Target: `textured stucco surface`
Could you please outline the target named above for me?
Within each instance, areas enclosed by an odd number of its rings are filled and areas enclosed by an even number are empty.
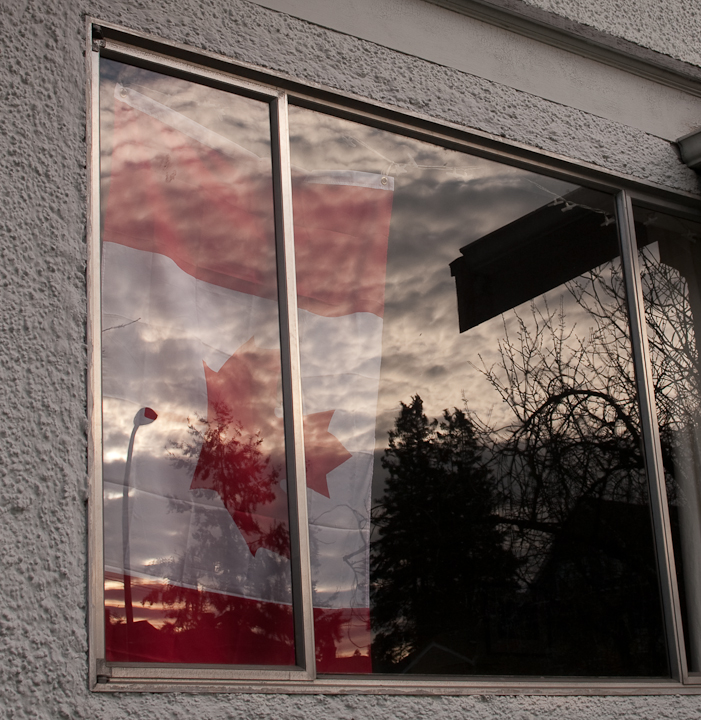
[[[701,65],[701,47],[698,41],[701,31],[701,5],[693,0],[674,0],[662,2],[658,0],[523,0],[530,4],[598,29],[692,64]]]
[[[402,0],[345,0],[341,5],[321,0],[254,0],[257,4],[424,60],[480,77],[497,84],[618,123],[673,141],[698,127],[701,110],[701,98],[642,76],[632,77],[629,72],[550,44],[545,44],[519,30],[518,21],[509,29],[479,19],[486,8],[482,0]],[[612,45],[637,57],[642,55],[666,66],[678,67],[688,75],[698,71],[692,66],[597,29],[518,0],[485,0],[491,4],[552,27],[564,28],[589,41]]]
[[[698,191],[697,177],[682,166],[670,144],[641,132],[288,17],[239,0],[95,0],[0,0],[0,68],[0,186],[2,190],[0,283],[2,302],[0,321],[0,392],[3,420],[0,429],[0,716],[8,718],[289,718],[355,720],[362,718],[510,718],[517,720],[540,718],[696,718],[701,711],[701,697],[628,698],[431,698],[241,696],[91,694],[87,689],[86,576],[86,236],[86,188],[84,18],[86,14],[435,116],[680,189]]]

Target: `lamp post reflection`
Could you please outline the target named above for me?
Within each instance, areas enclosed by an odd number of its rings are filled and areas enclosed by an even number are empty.
[[[144,407],[139,410],[134,417],[132,430],[129,442],[126,462],[123,489],[123,506],[122,524],[123,546],[123,571],[126,620],[128,628],[133,624],[133,611],[131,585],[131,579],[128,573],[130,557],[129,536],[130,514],[129,501],[130,479],[130,473],[134,442],[136,433],[139,427],[150,424],[158,418],[157,413],[150,408]]]

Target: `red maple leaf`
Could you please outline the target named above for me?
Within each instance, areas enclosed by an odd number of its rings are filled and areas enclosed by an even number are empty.
[[[216,491],[242,533],[253,555],[262,546],[282,555],[289,556],[287,501],[279,482],[286,476],[284,445],[283,420],[275,415],[280,379],[280,359],[278,351],[258,348],[252,338],[232,355],[217,373],[204,364],[208,398],[207,428],[190,489],[204,488]],[[327,474],[352,456],[328,429],[334,410],[307,415],[304,419],[307,486],[329,498]]]
[[[330,497],[327,481],[327,474],[353,456],[346,449],[328,429],[335,411],[331,410],[305,415],[303,419],[304,425],[305,462],[307,487],[325,496]]]

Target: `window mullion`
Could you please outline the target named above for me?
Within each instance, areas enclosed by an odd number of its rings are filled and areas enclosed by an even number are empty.
[[[97,681],[96,662],[105,658],[104,567],[102,489],[102,409],[101,330],[102,322],[101,307],[100,186],[100,109],[99,92],[100,58],[99,47],[94,50],[90,46],[86,53],[89,73],[88,122],[90,211],[88,217],[87,247],[88,251],[87,274],[88,310],[87,346],[89,355],[88,362],[88,406],[89,422],[88,469],[90,481],[88,485],[89,567],[88,566],[90,611],[89,621],[90,667],[90,687],[94,686]]]
[[[687,667],[680,606],[663,465],[645,317],[644,301],[639,269],[632,202],[627,192],[621,190],[616,197],[616,207],[623,268],[626,285],[632,347],[637,389],[640,403],[641,425],[645,462],[647,471],[656,550],[660,579],[671,676],[679,681],[687,676]]]
[[[310,679],[315,677],[315,652],[313,618],[309,532],[307,512],[306,477],[303,430],[303,416],[294,242],[291,170],[287,95],[283,92],[271,103],[271,116],[273,147],[273,168],[275,191],[275,212],[283,378],[283,397],[287,474],[287,489],[289,501],[293,607],[297,664],[306,670]]]

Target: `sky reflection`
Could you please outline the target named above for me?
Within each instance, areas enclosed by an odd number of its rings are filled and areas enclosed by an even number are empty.
[[[401,402],[409,402],[413,394],[421,395],[427,415],[437,418],[445,408],[463,407],[466,399],[472,411],[501,425],[510,422],[510,413],[484,376],[483,368],[492,366],[498,359],[498,341],[504,334],[504,320],[497,317],[466,334],[459,334],[455,284],[448,265],[460,255],[460,248],[575,189],[575,185],[339,119],[294,107],[290,108],[292,163],[309,169],[351,169],[393,176],[394,194],[387,267],[382,345],[382,366],[376,426],[377,448],[383,448]],[[375,464],[375,476],[383,471]]]

